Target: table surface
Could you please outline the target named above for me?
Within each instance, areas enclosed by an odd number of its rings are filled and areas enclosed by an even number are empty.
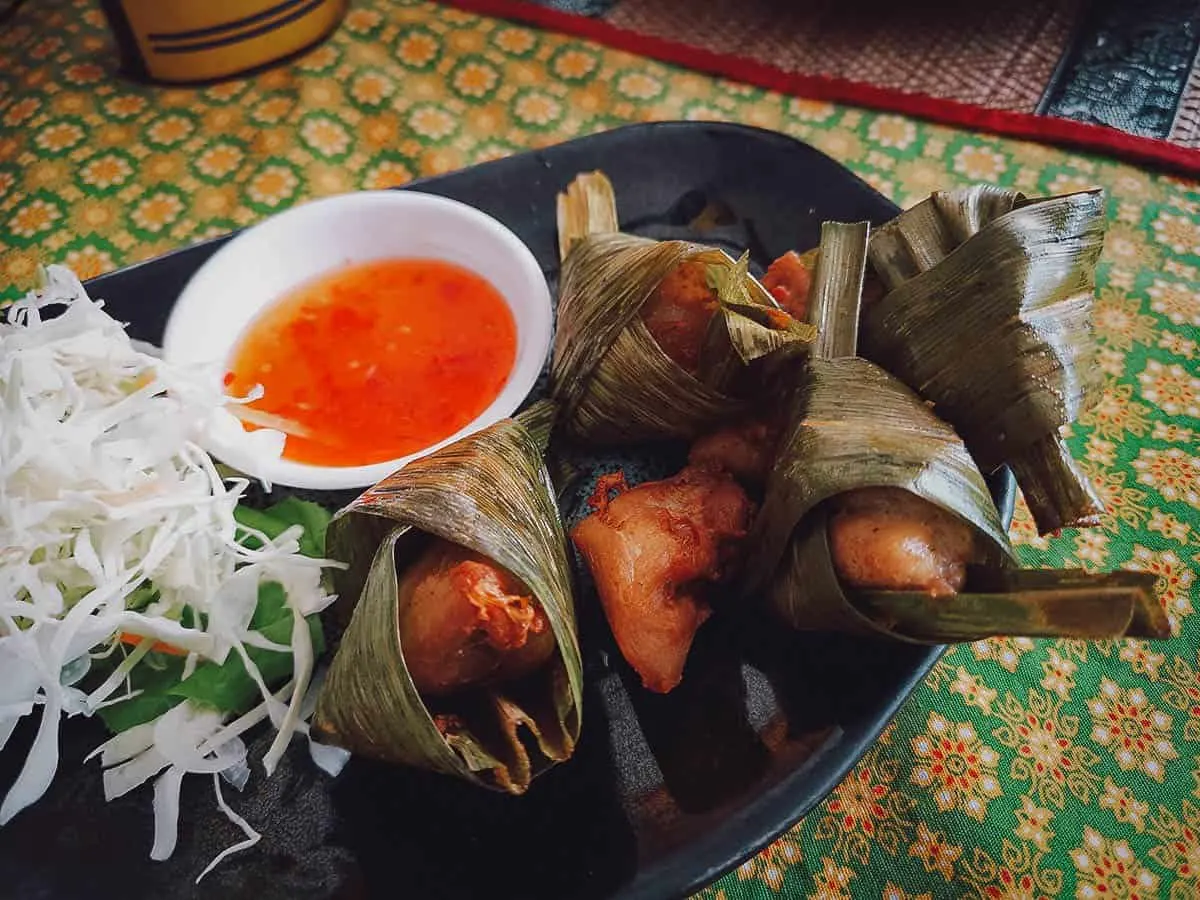
[[[51,0],[22,7],[0,38],[0,299],[13,299],[30,286],[39,262],[66,262],[84,278],[247,224],[304,199],[361,188],[381,188],[629,122],[678,118],[731,120],[775,129],[811,142],[904,206],[936,189],[984,180],[1042,195],[1099,185],[1108,191],[1109,234],[1098,274],[1097,328],[1107,393],[1071,430],[1071,445],[1109,507],[1101,527],[1039,539],[1024,507],[1019,505],[1012,535],[1028,565],[1139,568],[1161,574],[1162,598],[1181,635],[1170,643],[992,640],[952,649],[849,778],[801,824],[701,895],[707,898],[794,897],[1197,897],[1200,889],[1200,622],[1194,611],[1200,540],[1200,465],[1194,455],[1200,423],[1200,191],[1197,185],[1101,159],[753,89],[576,40],[418,2],[360,1],[332,40],[285,66],[249,78],[197,89],[155,88],[119,80],[100,11],[94,3]]]

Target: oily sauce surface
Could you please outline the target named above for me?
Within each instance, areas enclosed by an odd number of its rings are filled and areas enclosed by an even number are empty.
[[[517,337],[513,315],[500,292],[479,275],[451,263],[425,259],[393,259],[345,267],[299,287],[272,304],[250,322],[234,349],[225,382],[228,394],[241,397],[260,384],[265,394],[251,408],[298,423],[307,436],[288,435],[283,456],[298,463],[340,466],[370,465],[412,453],[451,435],[476,418],[500,394],[515,361]]]

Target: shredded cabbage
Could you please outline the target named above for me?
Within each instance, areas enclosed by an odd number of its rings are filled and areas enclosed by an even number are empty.
[[[186,699],[153,720],[122,731],[99,748],[106,798],[117,797],[153,779],[156,820],[152,859],[166,859],[175,847],[181,778],[190,773],[214,775],[218,806],[247,836],[212,863],[257,841],[257,833],[226,805],[216,776],[224,771],[235,785],[245,784],[246,752],[240,734],[267,718],[278,731],[264,762],[269,776],[296,732],[307,733],[304,710],[315,654],[306,620],[334,599],[322,587],[321,569],[333,563],[300,553],[301,528],[290,528],[273,539],[237,525],[233,512],[248,484],[244,479],[224,480],[202,445],[212,447],[226,463],[254,472],[253,461],[280,455],[285,437],[274,431],[244,432],[212,372],[171,366],[136,344],[66,267],[50,266],[42,289],[13,304],[0,328],[0,752],[20,719],[42,708],[38,733],[19,775],[0,804],[0,826],[44,795],[57,769],[60,716],[89,715],[137,696],[129,676],[159,641],[187,657],[181,681],[207,660],[220,664],[236,653],[262,695],[256,707],[228,724],[226,714]],[[250,627],[261,586],[269,581],[283,586],[293,622],[287,648]],[[284,689],[271,693],[247,648],[291,651],[292,677]],[[121,660],[100,683],[81,688],[91,662]],[[151,584],[155,592],[150,600],[138,593]],[[243,538],[248,530],[256,536],[252,549]]]

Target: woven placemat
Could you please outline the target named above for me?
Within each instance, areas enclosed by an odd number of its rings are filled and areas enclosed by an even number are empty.
[[[1200,38],[1200,5],[1184,0],[1148,0],[1134,8],[1117,0],[1015,0],[1005,3],[973,4],[940,0],[903,4],[869,0],[704,0],[441,0],[449,5],[514,19],[589,38],[669,62],[807,98],[829,100],[903,113],[980,130],[1091,150],[1192,173],[1200,171],[1200,71],[1196,67]]]
[[[803,3],[764,0],[618,0],[606,15],[607,22],[633,32],[677,41],[729,56],[757,59],[789,72],[855,81],[879,87],[998,109],[1033,113],[1053,76],[1056,65],[1068,48],[1083,0],[1015,0],[1001,4],[946,3],[883,3],[876,0],[807,0]]]

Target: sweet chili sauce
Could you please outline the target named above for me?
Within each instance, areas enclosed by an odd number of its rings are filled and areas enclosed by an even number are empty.
[[[349,266],[305,284],[270,305],[247,326],[233,352],[225,383],[230,396],[244,396],[259,384],[265,392],[250,408],[296,423],[306,436],[289,435],[282,456],[297,463],[337,466],[366,465],[405,456],[452,435],[483,412],[502,391],[516,358],[517,335],[513,316],[503,296],[488,281],[463,267],[433,259],[393,259]]]

